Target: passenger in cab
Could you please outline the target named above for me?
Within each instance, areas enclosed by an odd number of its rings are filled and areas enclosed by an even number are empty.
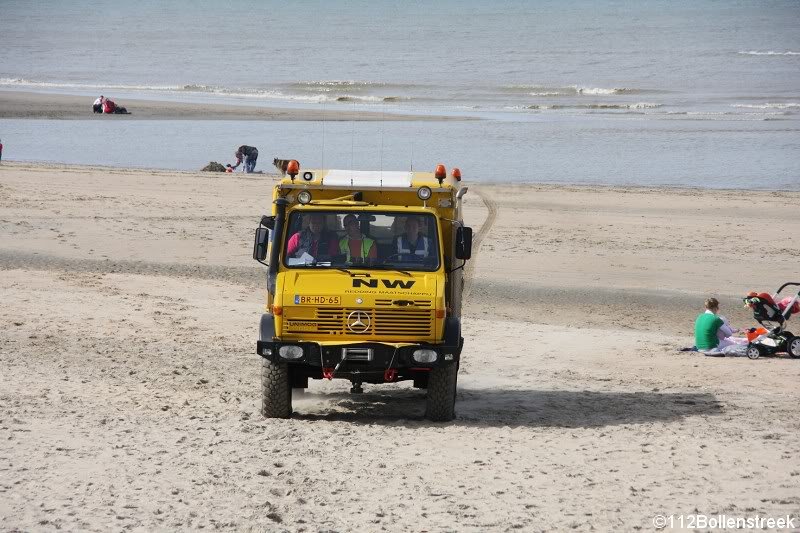
[[[373,260],[377,259],[377,247],[374,240],[362,234],[357,217],[353,214],[349,214],[344,217],[343,224],[346,234],[339,242],[339,252],[346,255],[346,259],[348,263],[361,263],[367,260]]]
[[[422,235],[420,231],[420,222],[417,217],[411,216],[405,220],[405,233],[395,238],[395,243],[396,253],[401,261],[421,260],[430,256],[430,239]]]
[[[308,226],[304,229],[294,234],[289,240],[287,246],[287,257],[298,258],[305,253],[318,260],[321,258],[330,258],[338,253],[337,238],[335,234],[326,229],[324,215],[317,213],[313,213],[304,216],[308,217]]]

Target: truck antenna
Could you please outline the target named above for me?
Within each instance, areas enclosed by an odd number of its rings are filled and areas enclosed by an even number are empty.
[[[322,107],[322,131],[321,154],[321,164],[320,173],[324,172],[324,158],[325,136],[325,126],[326,116],[325,101],[325,97],[323,94]]]
[[[384,130],[385,112],[386,104],[384,100],[382,108],[381,123],[381,133],[380,156],[380,185],[382,188],[382,165],[383,161],[384,139]]]
[[[353,115],[351,119],[352,126],[351,141],[351,187],[353,184],[354,155],[355,133],[355,113],[356,113],[355,109],[356,105],[354,100],[353,105]]]

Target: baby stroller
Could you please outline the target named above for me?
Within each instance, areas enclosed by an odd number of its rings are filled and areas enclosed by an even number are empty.
[[[800,283],[790,283],[781,286],[776,293],[774,298],[766,293],[751,293],[743,299],[747,307],[752,309],[757,322],[765,328],[766,332],[750,340],[746,353],[750,359],[757,359],[764,355],[773,355],[780,352],[786,352],[793,358],[800,358],[800,337],[794,335],[786,329],[786,323],[792,315],[800,313],[800,290],[792,297],[783,299],[777,304],[775,300],[782,290],[789,286],[796,286],[800,287]]]

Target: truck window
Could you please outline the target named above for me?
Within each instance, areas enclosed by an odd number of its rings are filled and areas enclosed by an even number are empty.
[[[290,268],[342,268],[361,266],[373,269],[390,269],[428,271],[438,270],[440,263],[440,253],[436,218],[432,214],[421,213],[363,211],[295,211],[289,215],[283,258],[284,265]]]

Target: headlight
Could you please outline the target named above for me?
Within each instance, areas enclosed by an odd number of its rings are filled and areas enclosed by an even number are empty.
[[[437,357],[437,353],[435,350],[427,349],[418,349],[414,351],[412,356],[415,361],[421,363],[432,363],[436,361]]]
[[[424,186],[419,188],[417,194],[420,199],[424,201],[430,199],[432,192],[430,188],[426,186]]]
[[[311,199],[312,199],[310,191],[304,190],[303,191],[299,192],[297,197],[299,202],[304,205],[310,203]]]
[[[301,358],[303,355],[303,351],[302,347],[294,345],[288,345],[279,347],[279,355],[285,359],[289,359],[292,360]]]

